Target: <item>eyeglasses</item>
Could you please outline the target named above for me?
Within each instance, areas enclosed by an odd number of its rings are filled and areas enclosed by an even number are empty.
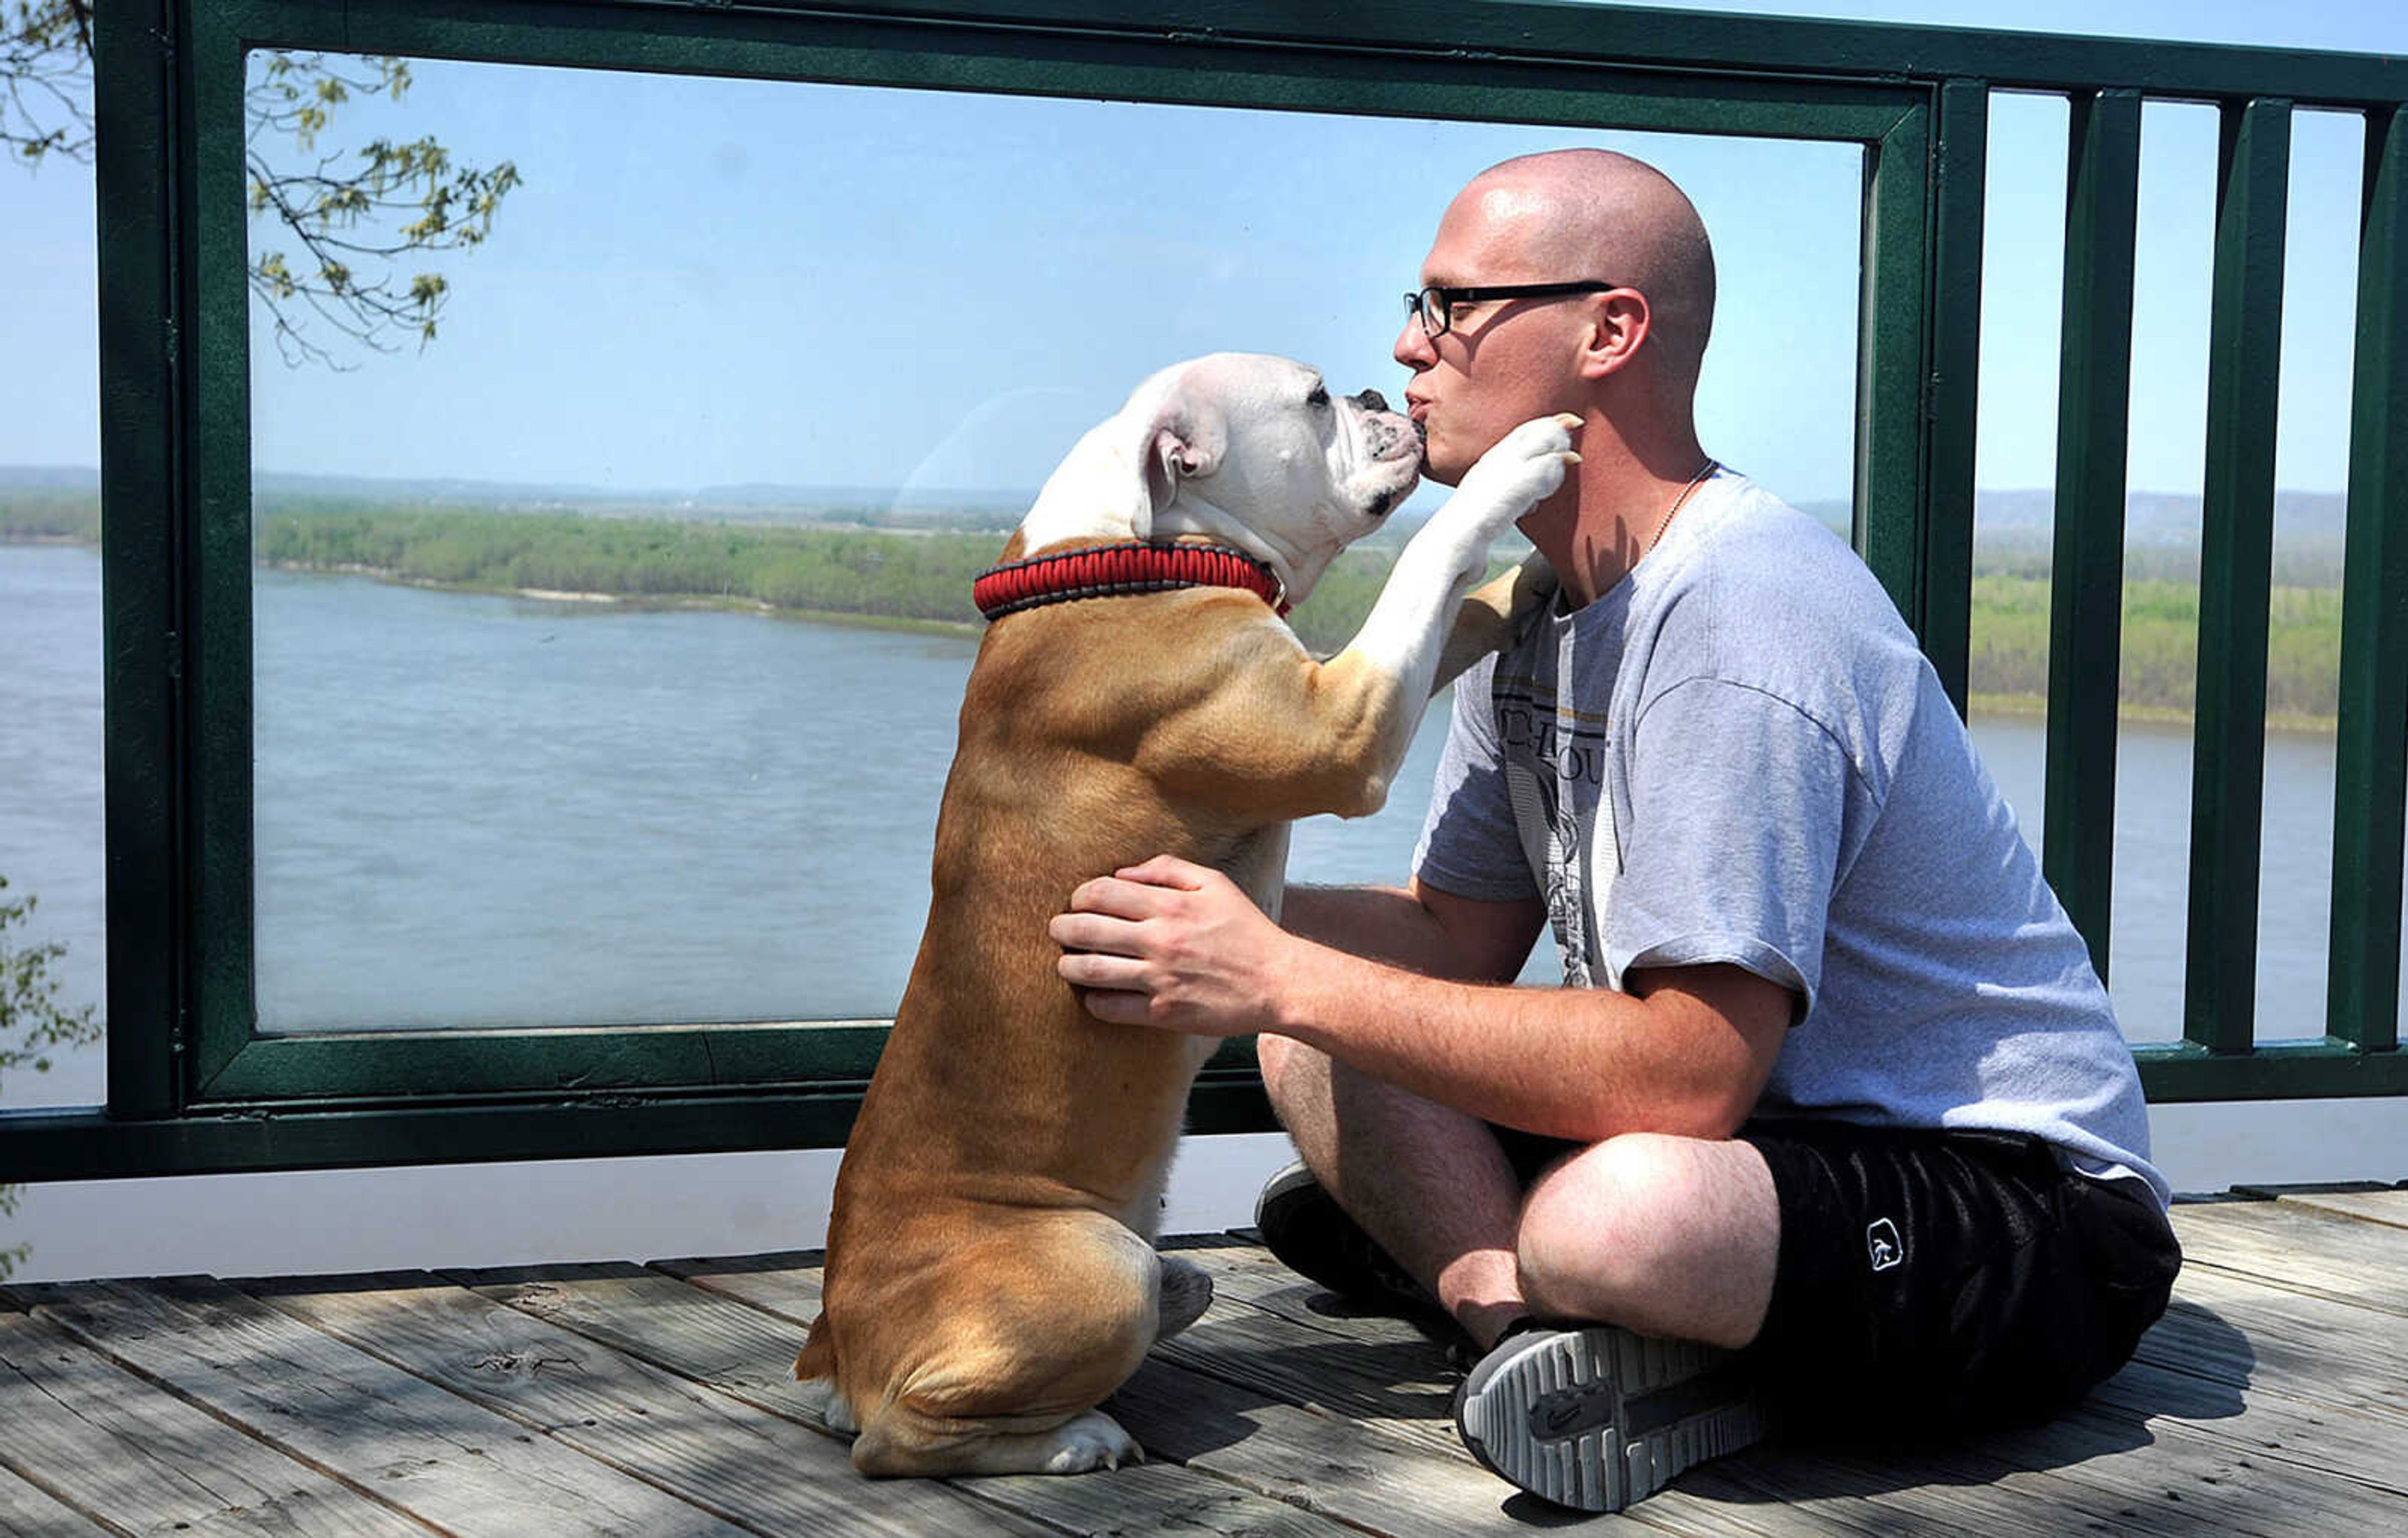
[[[1434,339],[1450,330],[1452,307],[1456,304],[1496,299],[1562,296],[1579,293],[1612,292],[1627,285],[1598,281],[1568,281],[1545,283],[1475,287],[1430,285],[1402,296],[1410,318],[1418,318],[1426,335]]]

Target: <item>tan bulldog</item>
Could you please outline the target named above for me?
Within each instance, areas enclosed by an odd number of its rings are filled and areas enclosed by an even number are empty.
[[[1506,637],[1514,609],[1545,591],[1537,560],[1468,598],[1498,537],[1562,481],[1575,417],[1527,422],[1488,453],[1405,548],[1355,640],[1326,663],[1313,661],[1268,600],[1302,601],[1344,545],[1376,528],[1418,479],[1419,434],[1374,392],[1333,398],[1314,369],[1281,358],[1219,353],[1160,371],[1076,446],[1047,483],[981,591],[996,610],[968,679],[936,834],[931,904],[921,949],[835,1183],[823,1304],[795,1369],[832,1428],[858,1431],[852,1460],[867,1474],[1073,1473],[1142,1457],[1131,1437],[1096,1406],[1135,1370],[1151,1345],[1197,1318],[1211,1294],[1204,1274],[1152,1246],[1187,1092],[1214,1041],[1097,1022],[1057,975],[1048,922],[1082,881],[1167,851],[1223,871],[1276,917],[1291,819],[1320,812],[1360,817],[1380,807],[1434,687]],[[1172,548],[1031,560],[1140,544]]]

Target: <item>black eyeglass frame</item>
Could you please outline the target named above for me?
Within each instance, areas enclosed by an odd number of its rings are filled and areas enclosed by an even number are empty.
[[[1529,284],[1470,286],[1428,285],[1403,295],[1410,318],[1418,318],[1426,335],[1434,339],[1452,329],[1452,308],[1458,304],[1496,299],[1554,297],[1581,293],[1612,292],[1627,288],[1627,284],[1590,280],[1577,280]],[[1432,323],[1432,308],[1437,312],[1436,324]]]

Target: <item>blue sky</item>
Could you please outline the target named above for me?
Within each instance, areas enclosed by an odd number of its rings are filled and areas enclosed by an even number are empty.
[[[1699,406],[1708,447],[1800,502],[1844,496],[1850,477],[1858,159],[1849,147],[1641,135],[425,64],[406,104],[347,109],[328,146],[377,133],[437,134],[465,160],[513,159],[525,176],[483,250],[442,262],[456,293],[438,341],[339,373],[286,368],[262,333],[254,341],[254,462],[262,470],[544,481],[671,491],[743,482],[1021,490],[1159,363],[1225,347],[1284,352],[1318,363],[1345,389],[1403,382],[1388,347],[1440,208],[1467,176],[1506,155],[1564,143],[1607,143],[1656,162],[1690,190],[1717,242],[1724,297]],[[2000,97],[1993,106],[1980,481],[1989,487],[2043,486],[2052,477],[2065,107],[2046,98]],[[90,172],[63,163],[36,175],[0,165],[0,463],[92,464],[97,458]],[[2209,108],[2153,105],[2145,121],[2131,485],[2195,491],[2200,477],[2214,121]],[[2337,490],[2344,473],[2358,121],[2305,113],[2297,121],[2279,479],[2297,489]],[[2326,0],[2280,7],[2214,0],[1857,0],[1842,7],[1770,0],[1763,12],[2408,52],[2408,7],[2392,0]]]

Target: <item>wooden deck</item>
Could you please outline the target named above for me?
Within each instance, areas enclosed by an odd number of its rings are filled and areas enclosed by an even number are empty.
[[[1110,1406],[1150,1449],[1146,1465],[1076,1478],[869,1483],[802,1408],[787,1369],[818,1293],[810,1255],[227,1283],[210,1279],[30,1286],[0,1293],[0,1531],[22,1533],[533,1534],[1280,1534],[1509,1532],[1580,1520],[1493,1481],[1459,1449],[1446,1414],[1453,1383],[1440,1350],[1398,1322],[1354,1317],[1249,1244],[1226,1238],[1189,1242],[1218,1285],[1215,1305],[1189,1334],[1162,1347]],[[2408,1189],[2183,1204],[2175,1218],[2189,1259],[2172,1309],[2128,1368],[2064,1421],[1905,1462],[1763,1447],[1693,1470],[1658,1497],[1595,1524],[1698,1535],[2172,1533],[2408,1534]]]

